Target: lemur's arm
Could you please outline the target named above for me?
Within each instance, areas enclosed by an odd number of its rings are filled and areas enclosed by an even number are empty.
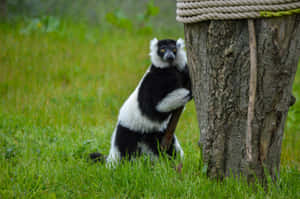
[[[178,88],[170,93],[159,102],[156,106],[157,111],[162,112],[170,112],[183,106],[191,99],[191,93],[188,89],[184,88]]]
[[[164,97],[162,101],[161,101],[157,104],[156,109],[161,112],[170,112],[183,106],[189,101],[192,99],[191,82],[187,65],[186,65],[183,70],[179,72],[181,74],[182,80],[182,88],[180,88],[176,89],[171,92],[165,97]]]

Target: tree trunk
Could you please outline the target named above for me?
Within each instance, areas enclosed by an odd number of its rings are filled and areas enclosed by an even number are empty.
[[[253,160],[249,163],[246,158],[246,150],[245,146],[247,123],[248,99],[250,69],[249,38],[247,20],[215,21],[210,21],[192,24],[185,24],[185,35],[190,73],[192,79],[193,89],[200,131],[200,142],[203,160],[208,167],[207,176],[221,178],[230,175],[243,175],[251,180],[255,176],[261,179],[265,179],[266,171],[274,180],[279,174],[281,147],[285,122],[289,107],[294,100],[292,93],[292,86],[297,68],[300,52],[300,15],[275,18],[265,19],[258,19],[254,21],[257,41],[257,82],[254,112],[254,118],[252,124],[252,154]]]
[[[7,13],[7,1],[5,0],[0,0],[0,17],[6,17]]]

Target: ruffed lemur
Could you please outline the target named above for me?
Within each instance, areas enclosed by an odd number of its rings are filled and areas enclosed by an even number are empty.
[[[143,154],[154,156],[159,156],[159,145],[164,135],[172,114],[174,110],[184,106],[192,98],[191,85],[187,64],[186,54],[184,48],[184,42],[182,39],[174,40],[170,39],[158,40],[155,37],[150,43],[150,55],[152,64],[148,69],[134,91],[125,102],[120,109],[117,123],[111,139],[111,146],[109,154],[105,161],[108,163],[115,163],[125,158],[131,159],[132,157]],[[172,137],[172,144],[166,153],[171,156],[178,153],[183,157],[183,151],[175,135]],[[100,154],[95,153],[90,155],[93,159],[99,158]]]

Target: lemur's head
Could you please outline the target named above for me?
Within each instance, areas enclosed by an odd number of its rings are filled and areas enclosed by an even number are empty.
[[[180,70],[184,68],[186,64],[186,54],[184,48],[184,43],[183,39],[179,38],[177,41],[175,40],[170,39],[158,40],[155,37],[150,43],[150,54],[151,60],[153,65],[160,68],[165,68],[173,66],[175,66]]]

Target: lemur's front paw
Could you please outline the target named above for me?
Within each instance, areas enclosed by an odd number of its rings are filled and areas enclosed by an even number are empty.
[[[189,92],[189,94],[184,97],[183,101],[186,103],[190,101],[193,97],[191,92]]]

